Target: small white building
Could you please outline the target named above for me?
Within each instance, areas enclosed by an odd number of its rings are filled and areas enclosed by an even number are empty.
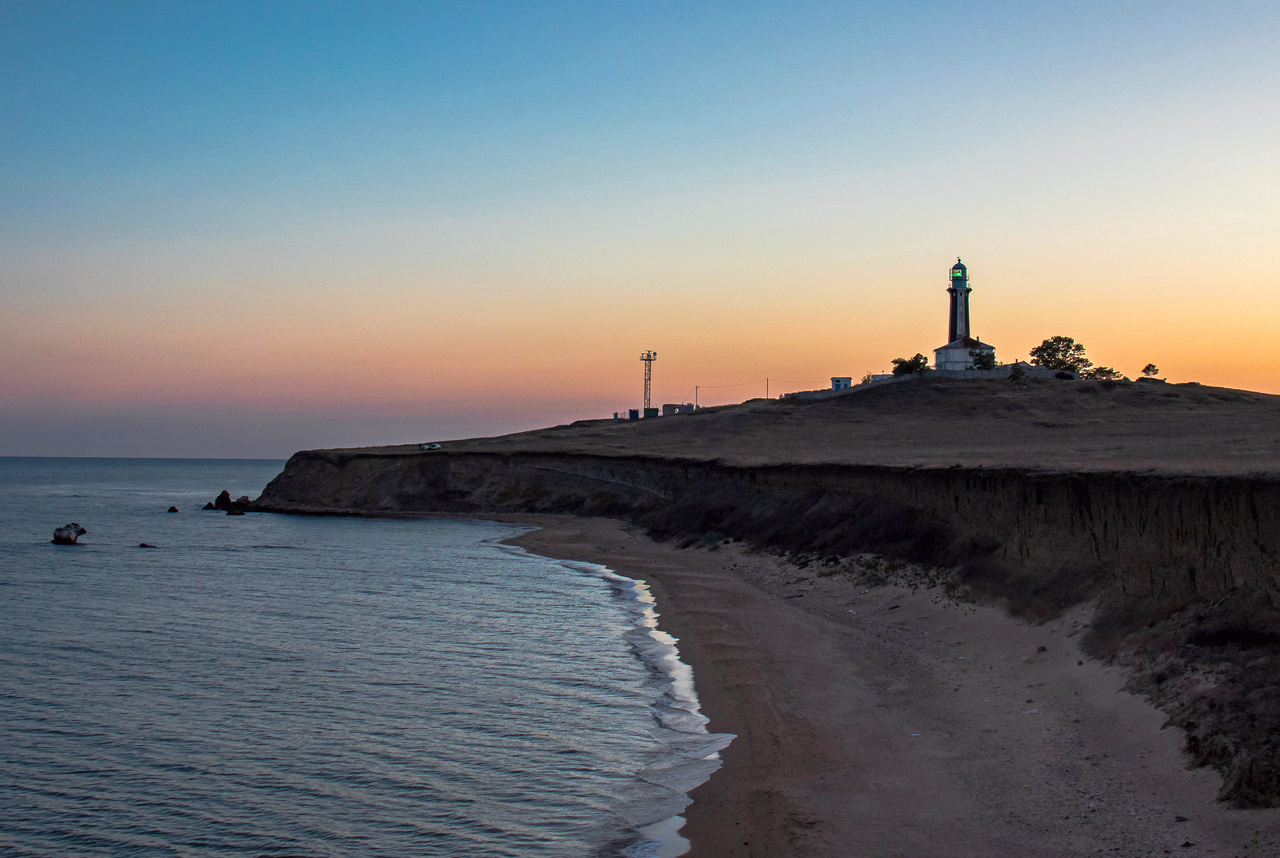
[[[831,390],[844,390],[852,387],[852,377],[831,377]]]

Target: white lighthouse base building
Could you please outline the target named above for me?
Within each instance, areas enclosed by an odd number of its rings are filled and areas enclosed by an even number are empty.
[[[956,340],[934,350],[935,358],[935,368],[939,370],[968,370],[973,368],[973,352],[995,356],[995,347],[971,337],[961,337]]]

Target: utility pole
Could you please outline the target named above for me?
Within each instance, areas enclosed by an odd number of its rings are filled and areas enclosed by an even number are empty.
[[[651,350],[647,350],[641,354],[640,359],[645,364],[644,375],[644,384],[643,407],[642,417],[647,417],[651,407],[651,384],[652,362],[657,359],[657,353]]]

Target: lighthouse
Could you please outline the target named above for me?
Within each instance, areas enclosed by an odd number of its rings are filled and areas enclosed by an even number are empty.
[[[974,357],[971,352],[994,356],[995,348],[972,337],[969,298],[972,289],[969,284],[968,270],[958,256],[956,263],[949,269],[947,291],[950,297],[950,306],[947,344],[935,350],[935,369],[940,370],[955,370],[962,371],[974,369]]]

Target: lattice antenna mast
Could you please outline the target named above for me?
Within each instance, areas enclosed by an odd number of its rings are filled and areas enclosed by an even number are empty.
[[[645,364],[644,373],[644,384],[643,407],[646,412],[650,409],[652,364],[657,358],[657,352],[648,350],[641,354],[640,359]]]

